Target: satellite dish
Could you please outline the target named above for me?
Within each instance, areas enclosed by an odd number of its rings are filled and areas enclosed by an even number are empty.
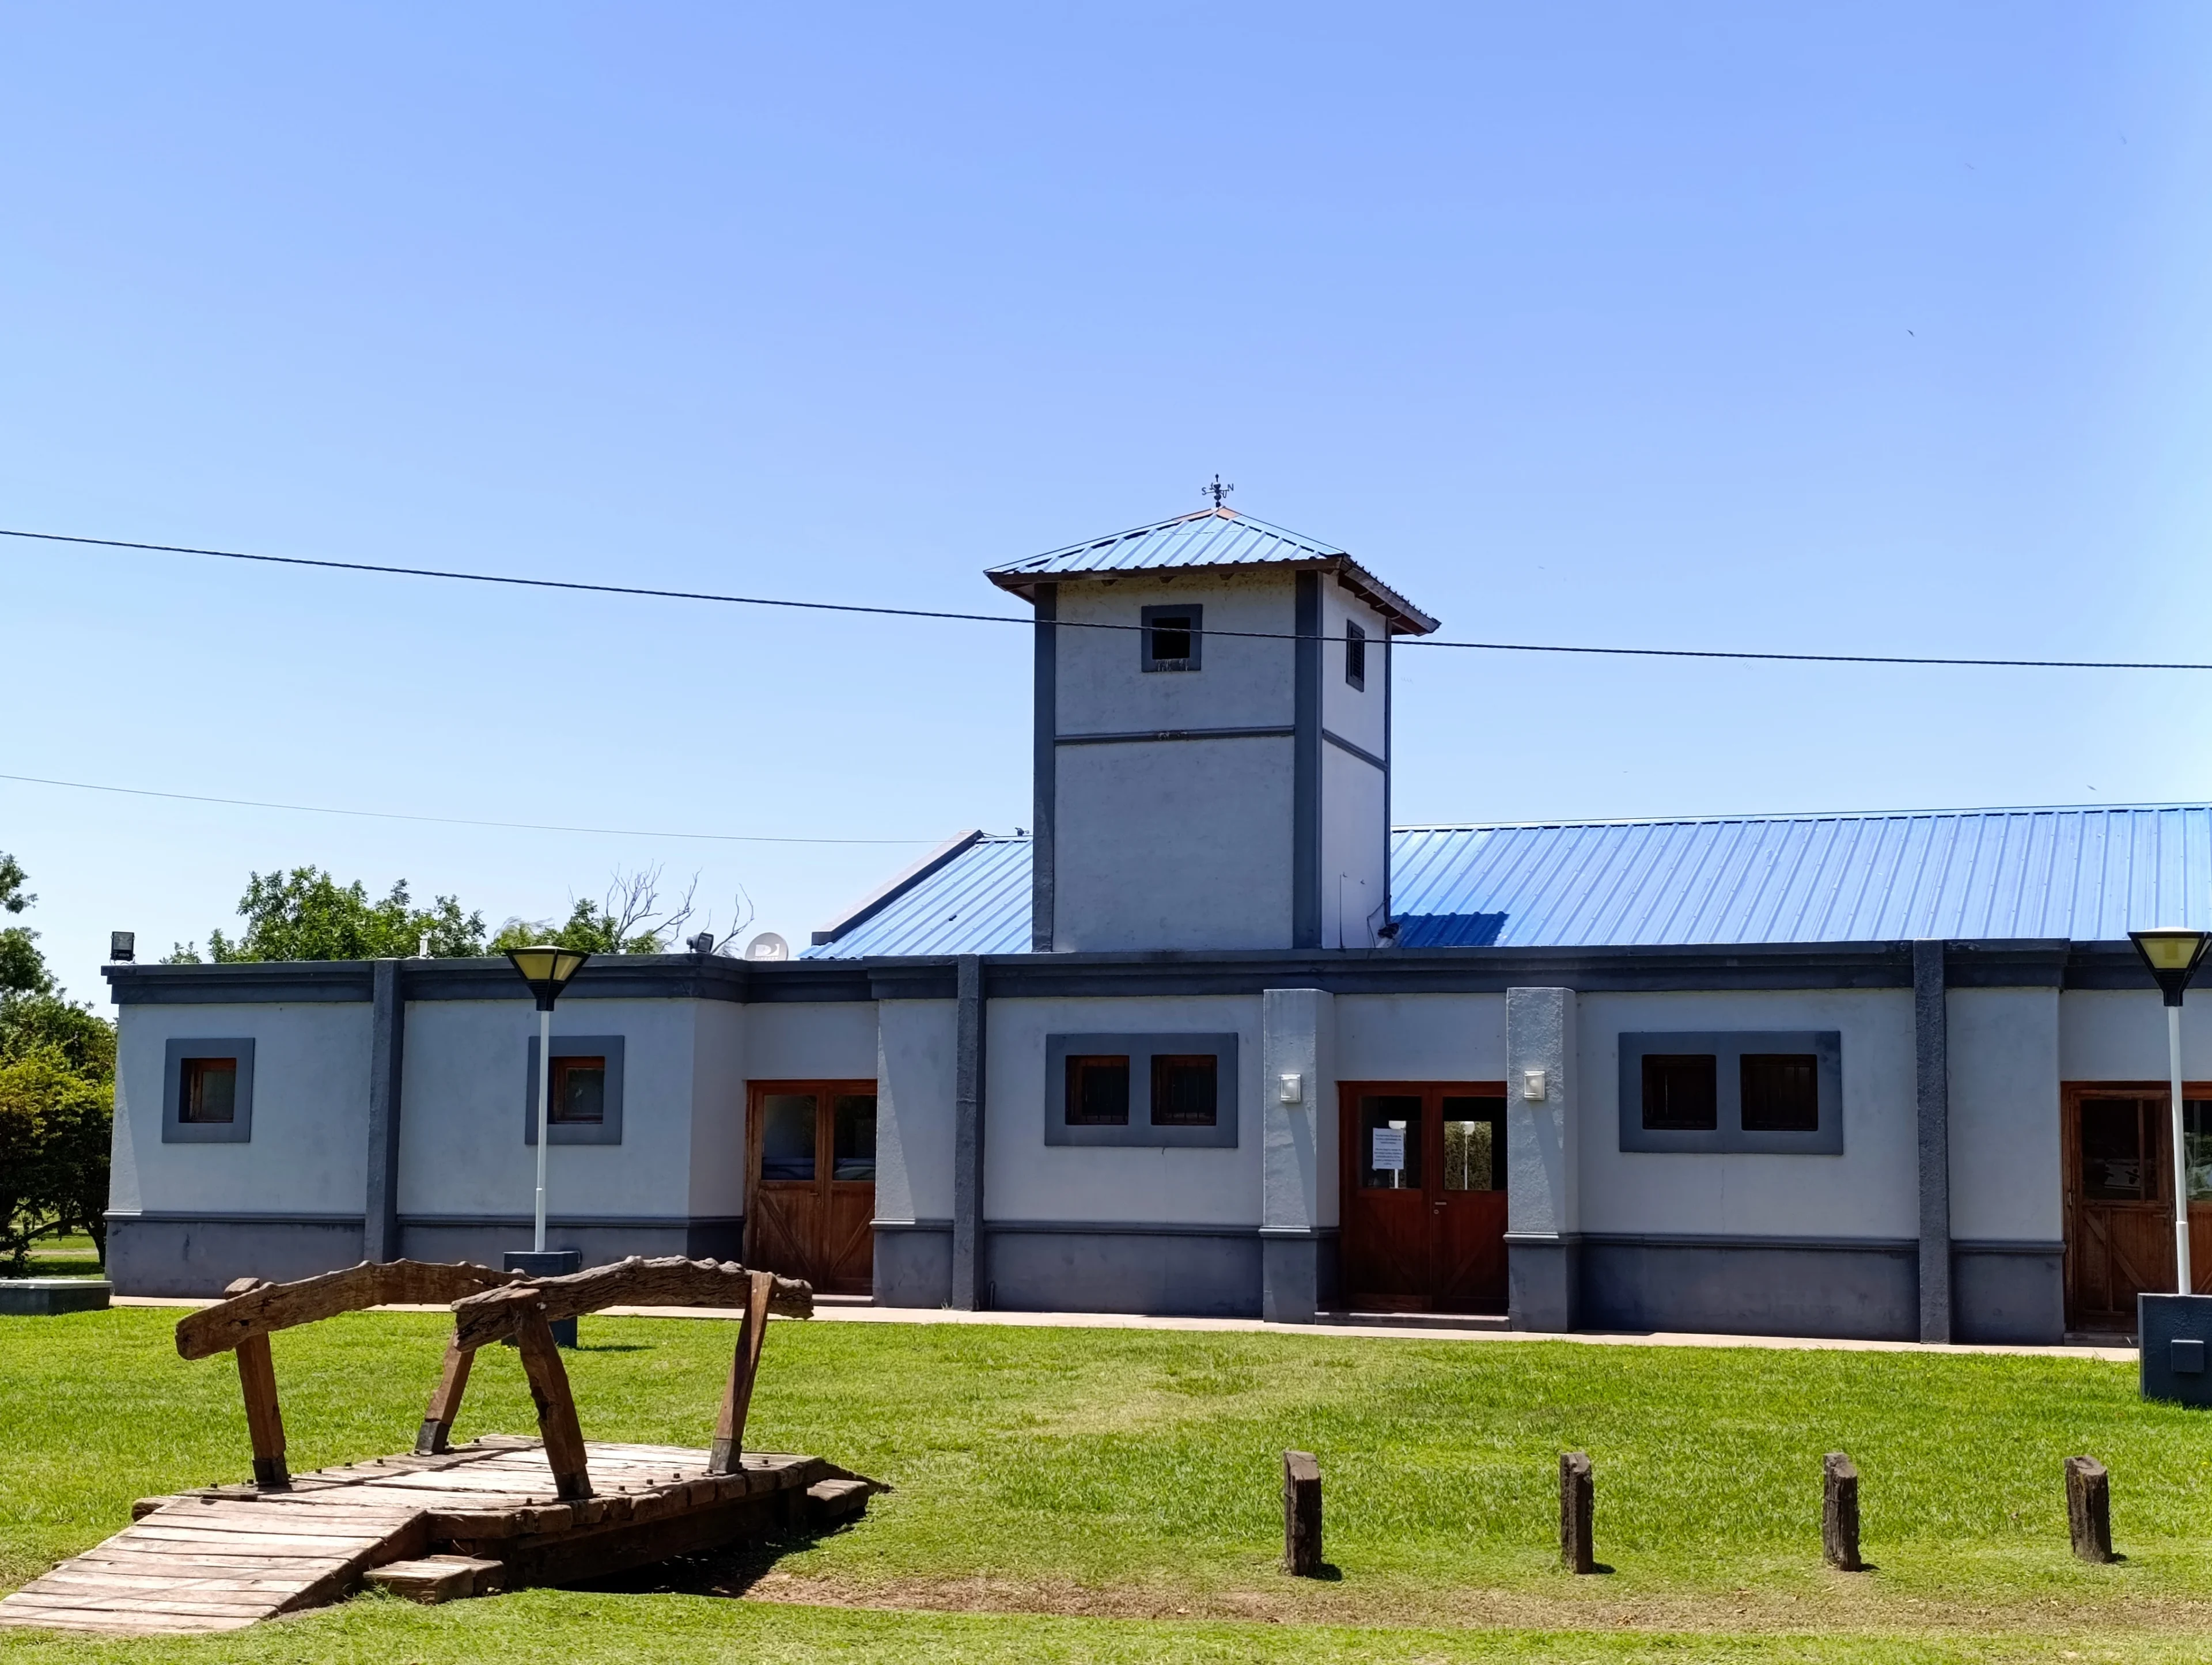
[[[790,948],[785,939],[773,932],[763,932],[753,938],[747,945],[743,956],[747,961],[774,962],[785,961],[790,959]]]

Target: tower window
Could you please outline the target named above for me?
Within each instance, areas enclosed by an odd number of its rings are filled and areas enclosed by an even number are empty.
[[[1148,671],[1195,671],[1200,668],[1203,607],[1196,605],[1146,606],[1142,609],[1139,636],[1142,670]]]
[[[1347,684],[1364,692],[1365,684],[1367,636],[1362,627],[1356,623],[1347,622],[1345,646],[1344,676]]]

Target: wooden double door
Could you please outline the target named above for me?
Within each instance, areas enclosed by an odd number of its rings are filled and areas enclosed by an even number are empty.
[[[2176,1281],[2170,1087],[2163,1083],[2068,1084],[2063,1097],[2066,1324],[2070,1331],[2130,1334],[2136,1329],[2137,1293],[2173,1291]],[[2192,1280],[2197,1293],[2212,1292],[2212,1085],[2185,1083],[2185,1153],[2190,1160],[2191,1198],[2188,1205]]]
[[[877,1083],[871,1080],[754,1081],[750,1089],[747,1123],[747,1197],[744,1258],[749,1266],[807,1279],[819,1293],[872,1293],[872,1222],[875,1203]]]
[[[1345,1299],[1354,1309],[1503,1314],[1506,1310],[1504,1090],[1502,1083],[1342,1083],[1340,1108],[1341,1199],[1340,1248]]]

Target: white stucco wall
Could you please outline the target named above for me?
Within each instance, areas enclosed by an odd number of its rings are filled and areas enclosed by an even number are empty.
[[[877,1077],[877,1005],[872,1001],[766,1003],[746,1006],[745,1073],[747,1080],[806,1079],[870,1080]]]
[[[1141,668],[1141,637],[1136,629],[1065,629],[1056,632],[1057,731],[1070,734],[1231,726],[1288,725],[1295,719],[1294,654],[1289,641],[1214,634],[1241,630],[1284,635],[1295,629],[1294,580],[1288,573],[1242,574],[1210,571],[1168,579],[1138,576],[1111,580],[1061,582],[1056,613],[1060,620],[1137,626],[1144,607],[1195,603],[1204,609],[1200,671],[1194,672],[1147,672]]]
[[[1953,990],[1947,995],[1951,1228],[1954,1239],[2053,1243],[2063,1235],[2060,1097],[2060,994],[2053,989]]]
[[[2160,997],[2154,989],[2140,991],[2069,991],[2060,994],[2059,1073],[2064,1082],[2166,1081],[2169,1071],[2166,1021]],[[2184,1006],[2182,1030],[2184,1073],[2189,1081],[2212,1080],[2212,987],[2199,987]]]
[[[989,1219],[1258,1226],[1261,1222],[1261,999],[1241,996],[1112,1000],[993,1000],[987,1030],[985,1215]],[[1229,1033],[1238,1034],[1238,1145],[1231,1149],[1045,1145],[1046,1036],[1053,1033],[1147,1032]]]
[[[1321,674],[1322,724],[1332,732],[1378,756],[1385,755],[1384,680],[1383,620],[1380,615],[1334,579],[1324,579],[1321,590],[1322,634],[1329,639],[1323,649]],[[1345,678],[1345,641],[1347,623],[1357,623],[1367,635],[1365,690],[1352,687]]]
[[[118,1008],[117,1099],[110,1207],[121,1212],[362,1215],[365,1209],[371,1007],[368,1003],[305,1003],[182,1006],[131,1005]],[[251,1137],[246,1143],[164,1144],[161,1138],[166,1042],[190,1039],[252,1038],[256,1042]]]
[[[1505,1079],[1505,1002],[1504,994],[1340,994],[1335,1000],[1338,1073],[1343,1080],[1493,1082]]]
[[[1057,758],[1054,923],[1056,945],[1062,951],[1281,947],[1291,942],[1295,743],[1290,738],[1247,738],[1060,747]]]
[[[1387,921],[1388,840],[1385,822],[1386,785],[1382,770],[1326,743],[1322,746],[1322,947],[1373,948],[1376,933]]]
[[[953,1212],[953,1146],[955,1122],[957,1003],[950,1000],[890,1000],[881,1004],[878,1023],[878,1063],[877,1218],[884,1221],[950,1220]]]
[[[514,1001],[410,1001],[404,1050],[398,1205],[403,1218],[467,1219],[528,1215],[533,1207],[536,1153],[525,1139],[529,1039],[536,1031],[536,1012]],[[697,1001],[578,1000],[563,1004],[554,1014],[553,1035],[624,1036],[623,1138],[620,1145],[554,1145],[549,1152],[549,1211],[556,1216],[671,1220],[686,1218],[690,1209]]]
[[[1578,1007],[1581,1231],[1597,1232],[1904,1239],[1918,1234],[1917,1128],[1912,998],[1909,990],[1583,994]],[[1841,1031],[1844,1150],[1840,1156],[1624,1152],[1619,1149],[1619,1035],[1624,1031],[1808,1030]]]

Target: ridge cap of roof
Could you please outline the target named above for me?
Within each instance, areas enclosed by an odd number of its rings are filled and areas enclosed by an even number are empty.
[[[1399,823],[1391,826],[1390,832],[1470,832],[1547,829],[1717,825],[1748,823],[1784,823],[1828,821],[1872,821],[2102,812],[2135,813],[2168,811],[2212,811],[2212,800],[2174,800],[2153,802],[1955,807],[1895,810],[1857,810],[1761,812],[1717,812],[1709,814],[1612,817],[1541,817],[1525,820]]]

